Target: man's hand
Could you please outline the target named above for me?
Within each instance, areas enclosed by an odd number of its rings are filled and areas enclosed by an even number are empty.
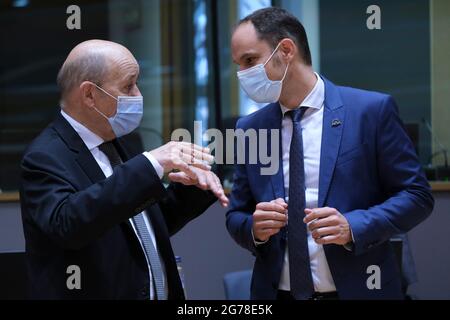
[[[287,219],[286,213],[288,205],[286,203],[283,199],[279,198],[270,202],[262,202],[256,205],[256,210],[253,214],[253,233],[255,240],[263,242],[267,241],[270,237],[276,234],[286,225]]]
[[[149,152],[158,162],[163,168],[165,173],[171,172],[173,170],[178,170],[185,173],[193,179],[197,179],[197,175],[192,168],[195,167],[208,171],[212,168],[209,164],[213,162],[214,158],[210,153],[210,150],[197,145],[185,142],[178,142],[172,141]]]
[[[353,241],[352,240],[350,226],[346,218],[337,210],[333,208],[325,207],[326,208],[305,209],[306,216],[303,221],[307,224],[313,238],[317,244],[332,244],[345,245]]]
[[[191,169],[195,176],[194,178],[188,175],[184,172],[175,172],[169,173],[168,177],[172,182],[176,182],[181,183],[185,185],[194,185],[198,187],[203,190],[211,190],[218,199],[223,207],[228,207],[229,201],[225,194],[219,178],[211,171],[206,171],[198,168],[192,167]]]

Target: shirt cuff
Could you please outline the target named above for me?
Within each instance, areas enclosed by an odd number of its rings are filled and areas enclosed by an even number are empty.
[[[143,154],[151,163],[160,179],[162,179],[164,175],[164,170],[163,168],[153,155],[150,154],[150,152],[144,152]]]
[[[350,227],[350,232],[352,240],[352,241],[344,245],[344,248],[349,251],[353,251],[354,245],[354,240],[353,233]]]
[[[254,244],[255,244],[255,246],[263,245],[263,244],[267,243],[268,240],[267,240],[263,242],[255,240],[254,233],[253,234],[253,230],[252,228],[251,232]]]

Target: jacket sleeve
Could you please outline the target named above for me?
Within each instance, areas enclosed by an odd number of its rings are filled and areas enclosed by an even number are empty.
[[[377,121],[377,156],[378,174],[383,190],[386,195],[386,201],[367,210],[355,210],[344,214],[352,229],[354,240],[354,251],[356,255],[362,254],[374,247],[386,241],[395,234],[407,232],[424,220],[431,214],[434,202],[429,185],[424,175],[416,153],[399,117],[397,107],[394,101],[389,95],[382,102]]]
[[[167,189],[167,196],[158,203],[162,211],[170,236],[175,234],[189,222],[197,217],[209,208],[217,199],[213,193],[209,191],[204,191],[194,186],[185,186],[179,183],[172,183]]]
[[[59,162],[56,156],[38,151],[34,151],[25,155],[22,164],[21,200],[24,219],[31,219],[34,225],[52,240],[63,248],[72,249],[80,249],[116,225],[135,215],[151,204],[155,203],[165,197],[167,193],[151,164],[145,156],[139,155],[116,167],[113,175],[83,190],[78,190],[71,182],[71,175]]]
[[[228,231],[234,240],[241,246],[254,254],[257,254],[257,249],[254,243],[252,234],[253,216],[256,206],[255,200],[251,191],[247,175],[245,164],[238,164],[236,158],[237,147],[235,145],[235,168],[233,180],[233,186],[230,201],[230,207],[226,215],[226,226]],[[236,127],[238,130],[240,127],[240,121],[238,121]]]

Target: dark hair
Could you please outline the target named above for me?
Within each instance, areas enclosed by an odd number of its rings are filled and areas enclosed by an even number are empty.
[[[304,27],[297,18],[285,10],[277,7],[268,7],[256,11],[239,21],[238,26],[247,22],[251,22],[255,28],[260,40],[266,40],[272,47],[274,49],[282,39],[287,38],[291,39],[298,47],[304,62],[307,65],[312,65],[312,60],[307,37]]]

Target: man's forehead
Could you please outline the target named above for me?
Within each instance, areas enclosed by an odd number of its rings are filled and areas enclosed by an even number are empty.
[[[128,76],[134,77],[139,75],[140,69],[138,64],[135,60],[130,66],[125,69],[127,69],[126,72]]]
[[[232,51],[233,60],[236,62],[237,61],[245,59],[249,57],[254,57],[266,54],[267,51],[270,51],[270,47],[266,42],[262,40],[258,40],[258,41],[252,44],[248,43],[244,43],[241,45],[237,45],[233,46]]]
[[[254,42],[258,42],[258,37],[256,31],[251,23],[245,23],[238,26],[233,33],[232,38],[232,45],[244,46],[247,45],[250,47],[256,43]]]
[[[233,34],[231,43],[232,49],[233,59],[236,60],[244,58],[249,55],[264,54],[266,50],[270,50],[270,46],[266,41],[259,38],[255,29],[252,23],[248,22],[241,25],[236,28]]]
[[[131,78],[134,78],[138,76],[140,71],[139,66],[136,60],[134,58],[132,59],[122,59],[118,61],[115,61],[114,66],[112,69],[113,76],[122,80],[127,80]]]

